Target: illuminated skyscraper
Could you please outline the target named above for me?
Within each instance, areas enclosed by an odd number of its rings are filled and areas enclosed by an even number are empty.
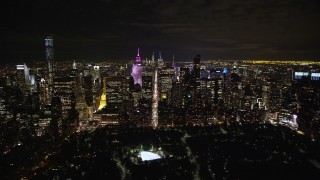
[[[156,68],[154,72],[154,79],[152,93],[152,116],[151,125],[153,128],[157,128],[158,126],[158,106],[159,96],[158,79],[158,68]]]
[[[159,55],[158,64],[159,67],[164,67],[164,63],[161,53],[161,51],[159,51]]]
[[[104,77],[103,80],[103,90],[102,94],[100,98],[100,104],[98,109],[100,110],[107,105],[107,100],[106,95],[107,97],[106,93],[107,89],[106,91],[107,84],[106,86],[106,77]]]
[[[138,50],[136,58],[135,63],[136,64],[140,64],[141,66],[141,58],[139,54],[140,52],[139,51],[139,47]]]
[[[22,65],[18,65],[16,66],[17,68],[17,81],[22,91],[28,90],[30,82],[29,69],[26,65],[26,64]]]
[[[54,71],[54,51],[53,38],[53,34],[47,34],[45,37],[45,42],[46,58],[48,65],[47,69],[48,89],[48,96],[49,94],[48,100],[48,104],[50,103],[52,96],[53,87]]]
[[[159,99],[159,106],[158,110],[159,118],[160,119],[162,120],[158,123],[161,125],[172,125],[172,116],[171,118],[172,112],[171,114],[172,107],[171,109],[172,101],[172,92],[173,82],[174,72],[174,68],[170,67],[163,67],[159,70],[158,79]]]
[[[155,61],[155,57],[154,52],[153,50],[152,59],[153,64]]]
[[[194,76],[195,80],[201,79],[200,78],[200,55],[197,55],[194,59],[194,66],[193,70],[194,72]]]
[[[109,76],[107,79],[106,85],[107,87],[106,91],[107,97],[107,102],[108,100],[107,106],[119,109],[121,109],[123,104],[123,98],[124,84],[125,78],[123,77],[113,76]]]
[[[148,73],[144,72],[144,75],[142,77],[142,81],[143,85],[142,90],[142,97],[148,101],[150,100],[151,103],[152,95],[152,89],[153,85],[152,87],[153,81],[153,71],[151,75],[150,75],[149,71]]]
[[[159,73],[159,83],[158,81],[159,87],[159,91],[161,99],[161,101],[166,101],[166,104],[170,102],[171,100],[171,96],[172,90],[171,92],[172,86],[172,85],[174,74],[174,69],[170,67],[163,67]]]
[[[73,69],[77,69],[77,64],[75,60],[74,59],[73,66],[72,64]]]
[[[172,61],[172,68],[175,68],[176,64],[175,66],[174,54],[173,52]]]
[[[163,61],[162,54],[161,56],[161,51],[159,51],[159,57],[158,61]]]
[[[139,54],[139,49],[138,47],[138,52],[136,58],[136,59],[132,67],[132,71],[131,76],[132,76],[134,80],[134,84],[139,84],[141,88],[142,86],[142,74],[143,68],[140,55]]]
[[[69,111],[73,108],[73,104],[76,103],[75,94],[74,90],[76,89],[77,83],[76,78],[70,77],[55,77],[54,84],[53,83],[54,91],[53,96],[56,96],[61,98],[62,108],[62,115],[63,119],[66,119],[68,117],[69,113]]]

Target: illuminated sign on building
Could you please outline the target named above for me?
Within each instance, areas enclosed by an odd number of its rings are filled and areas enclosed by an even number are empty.
[[[223,68],[223,72],[225,75],[228,71],[228,69],[227,68]]]
[[[320,80],[320,73],[311,73],[311,80]]]
[[[16,65],[18,71],[19,70],[24,70],[25,68],[25,66],[23,65]]]
[[[309,73],[310,72],[295,72],[294,75],[294,79],[302,79],[302,77],[308,77]]]
[[[45,46],[53,46],[53,39],[49,38],[46,38],[45,41]]]

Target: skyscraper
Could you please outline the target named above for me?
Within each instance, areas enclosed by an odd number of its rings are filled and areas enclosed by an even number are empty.
[[[107,76],[106,88],[107,86],[106,92],[107,102],[108,100],[107,106],[119,109],[121,109],[123,105],[124,84],[125,78],[123,77],[113,76],[109,76],[108,78]]]
[[[174,70],[175,69],[169,66],[170,67],[164,67],[160,69],[159,70],[158,79],[159,99],[159,106],[158,110],[159,118],[162,121],[159,121],[159,125],[173,125],[172,116],[172,90],[173,84]]]
[[[98,109],[100,110],[107,105],[106,89],[107,85],[106,84],[106,77],[104,77],[103,80],[103,90],[102,94],[100,98],[100,104]]]
[[[195,79],[199,79],[200,77],[200,55],[196,55],[196,57],[194,59],[194,69],[193,67],[194,75]]]
[[[135,64],[140,64],[141,66],[141,61],[140,52],[138,51],[140,51],[138,47],[136,59],[135,62]]]
[[[152,59],[153,64],[155,61],[155,57],[154,52],[153,50]]]
[[[62,106],[62,115],[63,119],[66,119],[68,116],[69,112],[73,107],[72,108],[73,105],[76,101],[75,97],[75,93],[74,91],[77,85],[76,79],[72,77],[66,77],[62,76],[60,77],[55,77],[54,86],[54,91],[53,95],[61,98]]]
[[[158,68],[156,68],[154,72],[154,78],[152,92],[152,115],[151,119],[152,117],[151,125],[153,128],[157,128],[158,126],[158,103],[159,99],[158,95],[159,97],[158,80]]]
[[[18,65],[16,66],[17,70],[16,71],[17,77],[17,81],[19,86],[23,91],[28,90],[30,82],[29,69],[26,65],[27,64],[22,64],[24,65]]]
[[[172,68],[175,68],[176,67],[175,63],[174,54],[173,52],[172,61]]]
[[[51,102],[53,88],[54,72],[54,51],[53,38],[53,34],[47,34],[45,37],[45,43],[46,59],[48,64],[47,69],[47,74],[48,90],[48,102],[46,103],[50,104]]]
[[[139,84],[141,88],[142,86],[142,74],[143,68],[140,55],[139,49],[138,47],[138,52],[136,58],[136,59],[132,67],[132,71],[131,76],[132,76],[134,80],[134,84]]]
[[[159,67],[164,67],[164,63],[163,58],[161,52],[162,51],[159,51],[159,55],[158,64]]]

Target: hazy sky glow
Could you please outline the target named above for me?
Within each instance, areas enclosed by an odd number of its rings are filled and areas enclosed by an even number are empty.
[[[30,1],[24,0],[8,0],[1,5],[1,20],[2,24],[0,28],[2,51],[0,58],[5,61],[25,61],[35,59],[44,59],[43,34],[49,31],[55,35],[56,60],[73,59],[91,59],[95,60],[112,59],[134,59],[136,55],[136,48],[141,47],[141,58],[151,57],[152,50],[163,52],[165,61],[174,52],[177,60],[192,59],[195,54],[201,54],[203,58],[238,59],[254,58],[263,59],[320,59],[320,28],[319,24],[320,14],[320,2],[316,0],[246,0],[242,1],[236,0],[91,0],[34,0]]]

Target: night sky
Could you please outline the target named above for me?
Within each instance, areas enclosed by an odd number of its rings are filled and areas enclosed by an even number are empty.
[[[151,57],[152,50],[163,52],[165,60],[170,60],[173,52],[177,60],[190,60],[197,54],[201,54],[204,59],[307,59],[320,60],[320,0],[23,0],[4,0],[8,2],[1,2],[1,22],[0,29],[1,51],[0,58],[2,62],[27,62],[31,60],[44,60],[44,34],[51,31],[55,36],[56,61],[69,60],[81,60],[134,59],[137,47],[141,48],[141,58]]]

